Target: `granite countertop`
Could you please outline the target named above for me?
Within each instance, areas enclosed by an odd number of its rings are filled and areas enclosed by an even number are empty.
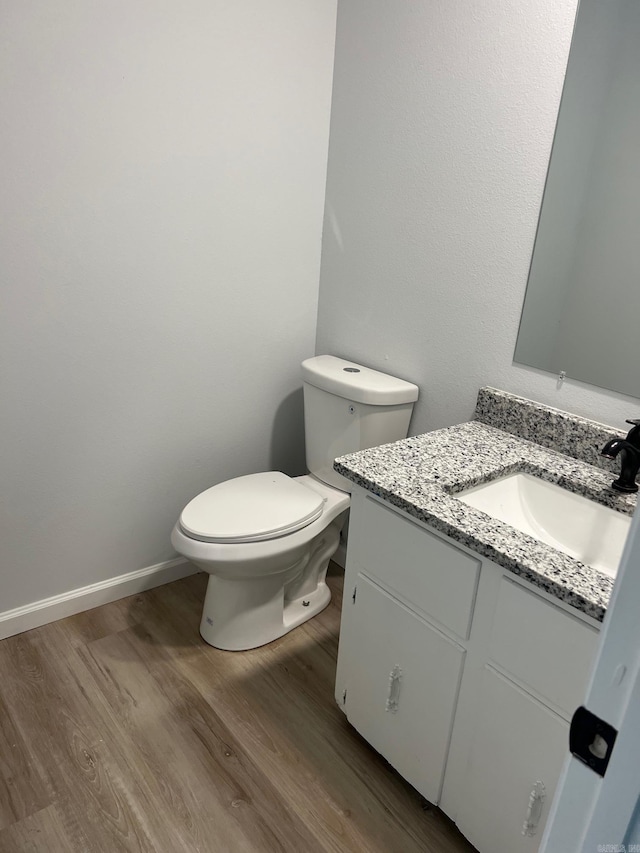
[[[576,560],[456,499],[455,492],[516,472],[529,473],[629,515],[634,513],[636,496],[617,493],[611,489],[612,473],[486,424],[473,421],[338,458],[334,463],[335,470],[360,486],[437,530],[599,621],[603,619],[613,586],[613,578]]]

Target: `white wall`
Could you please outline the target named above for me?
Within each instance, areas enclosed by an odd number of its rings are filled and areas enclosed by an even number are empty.
[[[243,0],[239,2],[120,0],[103,4],[64,0],[60,3],[4,3],[2,29],[1,161],[3,174],[1,245],[3,276],[0,339],[2,434],[0,453],[2,491],[0,611],[153,564],[173,556],[168,536],[182,506],[198,491],[224,478],[275,466],[297,471],[303,466],[299,362],[314,352],[317,299],[335,25],[335,0]]]
[[[621,427],[626,416],[638,416],[640,401],[567,380],[559,391],[554,376],[512,364],[512,359],[576,9],[576,0],[530,0],[473,4],[459,0],[431,0],[425,3],[350,0],[339,7],[318,326],[317,349],[359,360],[418,383],[423,391],[410,429],[415,433],[470,419],[478,387],[488,384]]]

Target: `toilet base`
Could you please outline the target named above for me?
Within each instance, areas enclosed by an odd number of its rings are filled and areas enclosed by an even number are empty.
[[[210,574],[199,633],[207,643],[219,649],[230,651],[244,651],[264,645],[277,639],[307,621],[327,607],[332,596],[325,581],[329,560],[338,547],[340,530],[344,520],[342,516],[330,524],[315,541],[311,549],[291,565],[283,567],[278,573],[259,577],[226,577]]]
[[[208,644],[222,650],[231,651],[246,651],[269,643],[281,637],[318,614],[327,607],[331,599],[331,593],[326,583],[322,582],[311,594],[286,603],[283,609],[282,600],[278,601],[280,620],[276,624],[270,619],[263,620],[268,614],[269,607],[261,609],[260,617],[254,625],[244,624],[245,620],[236,620],[232,628],[226,618],[221,625],[206,598],[199,633]],[[214,596],[219,593],[214,582]],[[220,580],[212,576],[209,582]]]
[[[324,581],[309,595],[301,597],[286,603],[283,614],[284,634],[302,624],[326,608],[330,602],[331,598],[331,591]]]

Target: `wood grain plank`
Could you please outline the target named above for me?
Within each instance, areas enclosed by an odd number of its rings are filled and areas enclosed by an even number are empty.
[[[126,850],[147,853],[157,850],[157,837],[170,835],[169,828],[153,810],[151,795],[143,781],[132,772],[126,757],[126,746],[116,733],[106,731],[95,722],[95,711],[81,677],[68,664],[67,647],[59,643],[55,624],[4,640],[0,645],[0,667],[4,675],[3,695],[11,720],[28,745],[31,762],[46,780],[51,800],[65,802],[69,824],[85,829],[96,851]],[[176,836],[176,850],[181,849]]]
[[[70,643],[75,646],[85,644],[128,628],[140,623],[148,609],[152,604],[151,599],[142,592],[134,595],[76,614],[59,621],[58,625],[62,627]]]
[[[89,853],[93,848],[92,843],[79,826],[68,818],[69,811],[57,804],[53,804],[27,817],[0,831],[0,850],[4,853]]]
[[[198,630],[207,577],[195,575],[0,642],[0,822],[0,852],[111,853],[126,851],[169,853],[425,853],[468,853],[473,850],[438,809],[423,811],[421,798],[352,728],[333,700],[342,582],[341,571],[333,566],[327,578],[334,597],[328,608],[305,625],[266,647],[244,653],[221,652],[203,643]]]
[[[258,772],[250,756],[192,684],[182,676],[160,645],[154,644],[150,634],[146,645],[139,630],[125,632],[91,643],[83,653],[86,666],[91,671],[114,715],[135,743],[145,762],[163,781],[162,797],[165,806],[180,823],[182,835],[196,848],[241,851],[269,850],[274,852],[292,850],[322,851],[294,812],[289,811],[273,792],[270,777]]]
[[[3,698],[0,692],[0,830],[48,806],[52,802],[46,784],[31,761],[28,747],[20,731],[16,728]]]

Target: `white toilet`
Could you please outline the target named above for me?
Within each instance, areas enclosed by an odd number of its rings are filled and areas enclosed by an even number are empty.
[[[325,578],[329,560],[336,551],[350,501],[350,482],[333,470],[333,460],[340,455],[405,438],[419,387],[402,380],[326,354],[305,360],[302,365],[304,399],[307,475],[293,478],[279,472],[258,473],[225,481],[199,494],[185,507],[170,537],[175,550],[210,575],[200,629],[203,640],[218,648],[228,650],[245,650],[261,646],[283,635],[320,612],[331,600]]]

